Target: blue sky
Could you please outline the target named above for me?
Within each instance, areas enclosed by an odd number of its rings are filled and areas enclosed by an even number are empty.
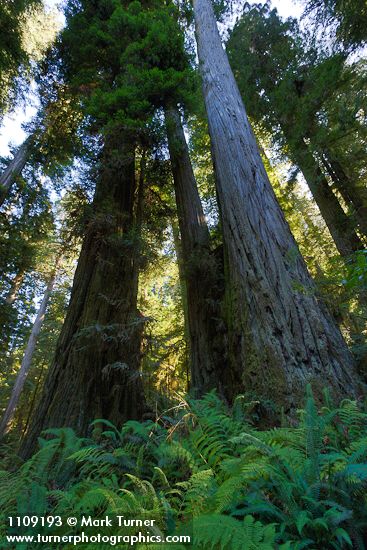
[[[30,120],[35,114],[37,109],[34,99],[32,104],[32,98],[30,93],[30,104],[26,108],[22,107],[18,108],[12,115],[5,117],[0,129],[0,155],[4,156],[8,155],[10,151],[9,146],[13,145],[14,146],[19,145],[24,140],[26,135],[22,129],[22,124]],[[301,0],[273,0],[272,4],[277,8],[280,14],[284,17],[290,16],[297,17],[301,14],[302,9]],[[59,4],[60,0],[44,0],[45,5],[49,8],[55,8]]]

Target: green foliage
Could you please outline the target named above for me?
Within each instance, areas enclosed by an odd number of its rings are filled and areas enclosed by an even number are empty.
[[[273,548],[286,549],[316,548],[325,549],[365,548],[363,537],[367,527],[366,485],[367,481],[367,415],[356,402],[345,400],[337,407],[333,406],[329,395],[325,391],[324,404],[318,410],[312,393],[309,388],[304,410],[299,411],[299,422],[294,425],[259,432],[247,412],[252,408],[240,396],[230,410],[213,392],[198,400],[180,401],[173,416],[163,413],[158,421],[128,422],[120,430],[105,420],[95,420],[93,438],[80,440],[70,429],[48,430],[38,452],[15,472],[10,470],[1,472],[0,503],[2,517],[22,513],[26,502],[27,512],[60,515],[92,514],[96,517],[120,515],[156,520],[156,533],[192,534],[195,549],[215,548],[229,550],[244,548],[265,550]],[[113,534],[133,534],[137,528],[130,525]]]
[[[177,266],[171,244],[167,242],[164,245],[164,252],[161,252],[141,275],[141,293],[139,303],[139,308],[149,318],[144,335],[144,345],[143,370],[146,380],[147,398],[152,401],[159,397],[156,392],[167,395],[173,391],[185,391],[187,387],[186,356],[186,343],[184,337],[184,332],[181,296],[181,290]]]
[[[136,0],[132,2],[121,2],[105,1],[97,9],[95,3],[88,0],[83,1],[68,6],[67,13],[67,26],[63,34],[61,47],[63,54],[66,77],[73,87],[79,94],[86,112],[100,125],[123,124],[133,130],[141,130],[154,115],[155,110],[163,105],[168,98],[174,101],[183,100],[192,90],[192,81],[188,55],[185,48],[184,37],[178,23],[179,14],[177,8],[173,2],[162,3],[156,0],[145,3]]]
[[[275,137],[275,142],[284,146],[286,154],[292,159],[297,142],[301,139],[306,139],[312,151],[317,151],[321,155],[337,147],[346,150],[351,138],[349,132],[353,132],[353,142],[359,142],[363,137],[364,118],[360,116],[366,101],[365,66],[363,60],[354,62],[348,60],[345,52],[333,51],[316,42],[311,32],[301,29],[297,21],[291,18],[282,21],[275,9],[270,9],[267,3],[263,6],[247,6],[231,33],[227,48],[230,61],[242,95],[250,116],[265,130]],[[348,163],[358,163],[358,154],[352,160],[349,152]]]
[[[367,37],[367,8],[365,0],[308,0],[306,4],[306,13],[312,13],[316,16],[316,20],[323,25],[327,24],[336,25],[336,35],[338,39],[343,41],[348,46],[357,47],[366,43]]]
[[[0,362],[1,376],[0,407],[1,411],[6,407],[24,355],[36,314],[43,298],[46,286],[55,267],[55,260],[63,248],[63,257],[48,305],[47,310],[32,358],[32,368],[24,386],[13,422],[11,438],[18,439],[29,419],[29,414],[39,397],[45,373],[51,361],[64,318],[70,291],[69,286],[75,266],[75,252],[79,244],[78,239],[72,232],[65,207],[57,207],[52,203],[47,182],[42,186],[37,171],[27,167],[14,192],[7,200],[6,207],[0,216],[1,237],[0,242],[0,263],[2,274],[0,285],[0,337],[1,341]]]
[[[0,42],[0,120],[7,110],[14,108],[19,95],[28,87],[32,65],[40,60],[56,36],[59,26],[54,13],[46,13],[45,9],[40,0],[13,0],[8,2],[2,2],[0,6],[0,25],[1,29]]]
[[[343,282],[346,287],[351,289],[355,289],[359,287],[366,291],[367,289],[367,250],[359,251],[355,256],[350,262],[348,266],[348,270],[346,279]]]
[[[246,516],[242,523],[229,516],[217,515],[213,514],[208,516],[202,515],[194,522],[195,530],[195,534],[194,541],[198,548],[216,548],[238,550],[245,548],[249,550],[270,550],[274,548],[275,536],[275,528],[272,524],[265,527],[259,522],[256,522],[252,516]]]

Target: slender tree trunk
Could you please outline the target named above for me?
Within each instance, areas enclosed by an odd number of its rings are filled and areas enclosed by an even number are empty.
[[[184,332],[186,345],[185,360],[185,367],[187,375],[187,392],[190,388],[190,376],[189,374],[190,368],[188,348],[190,338],[189,327],[189,320],[187,298],[187,292],[185,276],[183,255],[182,254],[182,246],[180,232],[176,220],[172,222],[172,227],[173,239],[177,260],[181,293],[182,306],[184,318]]]
[[[330,152],[327,152],[322,155],[322,161],[328,174],[331,178],[336,188],[340,193],[346,203],[352,204],[359,229],[366,238],[367,236],[367,189],[361,182],[357,183],[347,175],[344,169],[338,160],[334,158]]]
[[[10,288],[5,297],[4,302],[1,306],[2,311],[1,313],[2,323],[0,323],[0,341],[1,343],[0,354],[6,354],[17,320],[17,312],[13,305],[17,298],[25,276],[32,268],[32,263],[34,259],[31,252],[32,243],[28,240],[22,241],[22,245],[19,252],[19,256],[15,263],[14,269],[16,274],[10,284]],[[21,222],[28,223],[29,215],[31,209],[34,203],[35,196],[38,192],[37,188],[30,196],[25,204],[21,218]]]
[[[12,281],[10,288],[1,307],[1,315],[2,321],[0,324],[0,356],[6,357],[9,349],[9,345],[15,326],[17,318],[17,311],[12,307],[17,298],[19,290],[24,278],[26,270],[22,265],[19,269]],[[9,362],[5,359],[4,365]],[[4,376],[7,373],[3,372]],[[9,370],[9,364],[7,366]]]
[[[37,396],[40,389],[41,383],[43,381],[45,368],[43,368],[41,373],[37,381],[36,386],[33,392],[30,403],[28,408],[27,415],[22,432],[22,436],[23,438],[26,433],[28,428],[29,422],[32,416]]]
[[[179,224],[185,227],[184,235],[181,233],[183,254],[188,255],[198,246],[209,248],[210,244],[210,236],[198,191],[196,182],[192,167],[179,111],[176,107],[170,107],[165,111],[168,142],[172,169],[174,180],[178,214]]]
[[[18,149],[15,155],[6,168],[0,176],[0,207],[2,205],[8,196],[12,187],[16,180],[21,174],[23,169],[29,158],[33,136],[29,136],[24,142]]]
[[[49,280],[39,309],[34,323],[31,332],[22,361],[21,366],[19,370],[14,384],[9,402],[0,423],[0,439],[7,433],[10,424],[13,418],[30,369],[35,348],[41,329],[44,320],[47,307],[54,285],[60,259],[57,259],[56,266]]]
[[[135,159],[133,141],[117,132],[107,139],[94,201],[94,213],[85,236],[74,280],[70,303],[58,343],[54,360],[47,377],[40,401],[31,420],[29,429],[21,449],[22,456],[29,456],[35,449],[37,438],[42,430],[49,427],[70,426],[79,434],[87,434],[93,420],[99,418],[107,419],[119,426],[128,419],[141,419],[145,408],[145,403],[140,373],[141,345],[143,322],[137,308],[138,270],[137,246],[134,237]]]
[[[358,250],[363,249],[363,244],[355,230],[355,224],[352,218],[346,214],[330,186],[318,163],[304,141],[300,140],[294,145],[292,145],[292,140],[288,140],[289,146],[291,151],[291,155],[303,174],[313,197],[328,228],[340,255],[344,258],[348,258],[352,254]]]
[[[319,388],[329,384],[339,395],[355,395],[357,383],[352,358],[338,328],[324,306],[315,296],[314,285],[277,201],[268,178],[238,89],[221,42],[210,0],[194,0],[194,6],[198,52],[203,84],[203,91],[208,118],[228,269],[226,274],[227,312],[229,322],[232,365],[242,377],[242,388],[293,408],[299,402],[306,382],[314,382],[314,387]]]
[[[146,152],[147,151],[143,150],[140,162],[140,167],[138,187],[137,191],[136,204],[136,230],[140,238],[143,221],[144,207],[144,191],[145,183],[146,161]]]
[[[166,125],[177,207],[182,247],[182,270],[185,283],[187,306],[187,319],[189,338],[189,351],[192,389],[199,395],[217,387],[223,394],[229,393],[227,386],[231,384],[229,370],[225,368],[225,362],[223,324],[220,320],[220,308],[221,304],[219,266],[215,257],[210,248],[210,237],[188,151],[180,114],[177,107],[166,108]]]
[[[17,311],[12,307],[18,296],[18,293],[24,278],[26,271],[24,267],[20,267],[17,273],[11,283],[11,286],[5,298],[1,313],[2,321],[0,324],[0,356],[4,356],[4,365],[7,364],[7,370],[9,371],[10,366],[6,360],[12,335],[14,331],[17,318]],[[10,372],[2,372],[5,376]]]

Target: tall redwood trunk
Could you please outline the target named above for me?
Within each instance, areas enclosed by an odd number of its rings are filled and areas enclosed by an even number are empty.
[[[47,307],[54,285],[60,258],[56,262],[56,266],[48,281],[44,295],[29,337],[21,365],[16,378],[9,401],[0,423],[0,439],[7,433],[10,424],[13,418],[30,369],[38,337],[40,333],[46,312]]]
[[[303,174],[313,197],[328,228],[338,251],[342,257],[347,258],[356,251],[363,249],[363,244],[356,232],[356,227],[352,218],[345,213],[338,199],[332,190],[316,159],[303,140],[299,140],[296,145],[292,145],[292,141],[289,139],[289,146],[291,151],[291,155]]]
[[[65,321],[59,339],[54,360],[47,377],[40,402],[31,420],[29,429],[21,450],[22,456],[29,456],[35,448],[36,440],[42,430],[48,427],[70,426],[79,434],[86,434],[92,421],[97,418],[105,418],[118,425],[129,419],[142,419],[145,405],[142,382],[139,370],[141,355],[142,320],[137,308],[138,269],[137,244],[134,239],[135,229],[134,225],[135,163],[134,146],[125,136],[115,133],[106,143],[94,201],[94,213],[86,233],[74,279],[72,294]]]
[[[173,176],[182,247],[182,269],[185,282],[187,322],[189,337],[189,353],[192,389],[199,395],[215,388],[219,389],[221,393],[226,394],[230,391],[227,386],[231,386],[230,373],[225,364],[223,324],[220,320],[221,297],[220,292],[220,266],[210,248],[210,237],[190,159],[180,115],[177,107],[171,106],[165,112],[168,142]]]
[[[33,136],[29,136],[24,142],[18,149],[13,158],[0,176],[0,206],[4,203],[10,192],[12,187],[16,180],[21,174],[23,169],[29,158]]]
[[[355,217],[359,226],[359,230],[367,237],[367,189],[362,182],[357,182],[352,178],[347,175],[343,167],[340,163],[328,150],[322,157],[323,163],[336,188],[348,205],[349,202],[353,207]]]
[[[313,382],[318,389],[327,383],[340,395],[355,395],[357,383],[351,356],[339,330],[323,305],[315,295],[313,283],[276,199],[262,162],[252,130],[225,52],[222,46],[210,0],[194,0],[197,44],[215,168],[217,191],[221,214],[228,269],[226,274],[227,312],[229,323],[232,367],[242,376],[242,388],[291,407],[298,403],[307,382]]]

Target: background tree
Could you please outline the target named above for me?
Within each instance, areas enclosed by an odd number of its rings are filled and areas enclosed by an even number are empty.
[[[55,13],[46,13],[41,0],[14,0],[10,2],[4,2],[0,7],[0,20],[2,32],[0,42],[0,120],[7,110],[14,108],[17,100],[29,83],[31,76],[32,65],[40,60],[54,39],[60,26]]]
[[[362,0],[345,1],[341,0],[308,0],[306,4],[306,13],[314,13],[319,24],[323,25],[327,24],[335,25],[337,38],[343,41],[347,46],[358,47],[365,43],[367,39],[367,34],[366,30],[367,24],[367,10],[366,3]]]
[[[9,425],[13,418],[21,396],[28,375],[30,370],[34,353],[38,339],[46,313],[47,308],[54,286],[61,258],[57,257],[55,260],[55,266],[48,279],[46,288],[29,337],[25,351],[12,391],[9,401],[0,423],[0,439],[6,434],[10,426]]]
[[[48,236],[53,224],[53,217],[48,190],[40,187],[39,177],[30,171],[27,175],[27,181],[20,197],[16,199],[17,205],[15,209],[10,202],[6,211],[1,214],[0,262],[2,275],[1,280],[1,303],[0,308],[2,347],[1,355],[6,365],[10,341],[14,346],[17,339],[19,315],[24,316],[25,311],[21,312],[23,307],[28,308],[27,302],[34,291],[30,290],[31,294],[27,296],[23,294],[20,303],[16,303],[19,294],[26,290],[25,280],[38,265],[40,256],[44,255]]]
[[[191,163],[180,114],[176,106],[166,110],[166,124],[171,163],[172,168],[181,238],[182,264],[186,305],[191,373],[191,384],[193,389],[201,393],[216,388],[225,395],[231,374],[226,367],[226,356],[224,330],[224,321],[221,317],[221,306],[223,298],[223,266],[221,258],[212,253],[209,230],[207,225]]]
[[[49,71],[50,66],[39,80],[39,91],[41,99],[41,107],[37,115],[26,127],[30,134],[15,152],[12,159],[6,163],[4,170],[0,175],[0,207],[11,194],[16,183],[20,181],[23,171],[27,164],[32,166],[32,170],[40,170],[44,176],[52,176],[52,182],[57,183],[56,176],[60,176],[64,170],[70,166],[76,156],[81,157],[84,152],[80,128],[83,121],[82,115],[75,99],[67,88],[59,81],[55,81],[56,75]]]

